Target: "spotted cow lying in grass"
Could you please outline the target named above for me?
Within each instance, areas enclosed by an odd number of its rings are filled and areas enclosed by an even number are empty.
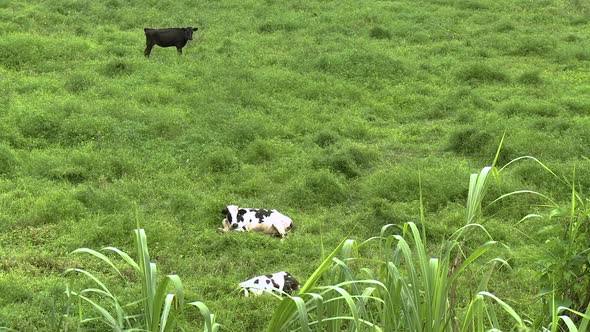
[[[241,208],[236,205],[229,205],[221,211],[225,217],[222,222],[223,227],[221,230],[225,232],[234,231],[246,232],[247,231],[259,232],[283,238],[286,236],[288,231],[292,229],[292,220],[288,217],[275,210],[245,208]]]
[[[299,283],[292,275],[287,272],[282,271],[273,274],[254,277],[239,284],[240,288],[244,291],[244,295],[248,296],[251,292],[254,296],[258,296],[266,292],[271,293],[277,293],[281,295],[285,293],[289,294],[299,289]]]

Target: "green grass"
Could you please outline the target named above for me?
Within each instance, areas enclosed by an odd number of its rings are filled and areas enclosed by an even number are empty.
[[[583,197],[590,186],[586,157],[590,154],[588,122],[590,6],[583,1],[456,1],[438,0],[359,3],[351,1],[272,2],[256,0],[190,4],[165,0],[157,2],[108,0],[103,2],[42,0],[0,2],[0,288],[10,296],[0,296],[0,325],[20,331],[50,330],[51,301],[61,293],[65,268],[82,266],[102,277],[111,275],[101,264],[68,253],[78,248],[116,247],[131,253],[135,245],[129,236],[135,227],[135,208],[150,239],[150,256],[164,275],[177,274],[182,279],[187,302],[203,301],[229,331],[258,331],[264,329],[278,303],[270,298],[244,299],[233,292],[238,283],[256,275],[286,270],[305,282],[321,262],[323,249],[335,248],[344,237],[361,241],[378,233],[384,224],[421,221],[419,179],[421,175],[426,234],[429,246],[439,244],[463,224],[462,206],[468,196],[468,175],[490,163],[502,134],[506,132],[498,167],[521,155],[534,155],[560,176],[576,169],[576,188]],[[513,225],[525,215],[542,210],[536,197],[516,196],[487,208],[486,228],[493,238],[508,245],[512,269],[489,281],[490,292],[511,304],[522,316],[532,320],[541,313],[536,276],[538,253],[514,228],[544,242],[536,230],[549,221]],[[297,229],[283,242],[253,234],[217,234],[223,206],[230,203],[245,206],[275,208],[293,218]],[[541,192],[562,203],[568,202],[570,192],[527,161],[506,168],[501,187],[491,186],[494,196],[525,188]],[[198,26],[198,30],[180,58],[174,49],[155,47],[150,58],[145,60],[143,27]],[[178,320],[179,326],[189,331],[202,319],[196,310]],[[128,301],[134,292],[113,278],[113,291]]]

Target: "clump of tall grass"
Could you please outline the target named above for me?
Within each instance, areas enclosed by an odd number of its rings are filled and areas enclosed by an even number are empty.
[[[485,131],[472,127],[457,130],[450,135],[447,143],[448,149],[456,153],[472,156],[481,154],[483,149],[488,147],[492,140],[492,136]]]
[[[388,40],[392,38],[392,35],[390,31],[384,28],[379,26],[374,26],[376,27],[371,28],[369,32],[369,36],[372,38],[377,39],[388,39]]]
[[[340,140],[340,138],[338,134],[332,131],[324,129],[316,134],[315,133],[314,139],[314,143],[318,145],[319,146],[324,148],[334,144]]]
[[[487,64],[481,63],[473,63],[463,67],[457,72],[456,76],[459,80],[475,85],[483,84],[488,83],[502,83],[509,82],[510,78],[508,74],[504,71],[496,67],[493,67]]]
[[[75,324],[79,329],[86,324],[99,322],[115,331],[137,330],[148,331],[173,331],[178,317],[182,314],[185,309],[184,288],[178,275],[168,275],[162,280],[158,281],[156,264],[151,261],[147,244],[146,232],[138,227],[135,231],[135,240],[137,260],[118,248],[112,247],[105,247],[102,251],[115,253],[133,272],[141,284],[141,294],[137,295],[136,301],[124,305],[119,297],[111,291],[98,275],[80,268],[68,268],[65,274],[70,276],[70,281],[66,288],[67,304],[61,315],[55,324],[58,329],[67,328],[68,324],[72,324],[72,319],[76,320]],[[221,326],[215,322],[215,317],[204,303],[197,301],[187,304],[199,309],[204,319],[204,332],[210,332],[218,331]],[[76,254],[86,254],[105,263],[123,278],[122,269],[118,268],[115,261],[99,251],[87,248],[78,248],[71,253]],[[74,280],[76,276],[84,276],[93,286],[77,290],[74,286]],[[138,312],[132,312],[132,308],[139,306]],[[168,292],[171,287],[172,291]]]
[[[482,205],[492,178],[499,180],[500,169],[485,166],[478,174],[471,174],[464,223],[441,247],[434,256],[429,255],[424,229],[411,222],[406,223],[400,228],[401,233],[389,234],[394,225],[383,225],[380,235],[360,243],[354,240],[345,240],[327,256],[297,294],[283,299],[267,327],[267,331],[422,331],[477,331],[509,329],[514,330],[527,330],[531,327],[545,331],[586,331],[590,320],[590,306],[587,301],[573,309],[560,305],[559,294],[561,287],[555,287],[557,279],[553,276],[553,290],[548,293],[549,318],[544,326],[525,320],[508,304],[487,290],[487,286],[497,265],[508,266],[507,262],[499,258],[490,259],[486,263],[477,265],[480,269],[478,286],[473,285],[473,279],[466,279],[465,272],[470,270],[469,277],[473,278],[474,265],[496,244],[483,226]],[[578,235],[585,229],[590,211],[572,188],[572,203],[570,211],[564,213],[570,216],[570,225],[566,239],[573,245],[580,240]],[[464,244],[469,235],[476,230],[482,231],[489,240],[469,250]],[[459,314],[457,302],[458,285],[467,286],[471,295]],[[545,274],[567,273],[570,262],[566,260],[553,270],[544,270]],[[495,200],[491,204],[510,196],[531,191],[515,191],[501,196]],[[362,251],[376,252],[380,253],[370,258],[363,258]],[[420,219],[424,226],[424,215],[421,198]],[[555,255],[555,263],[560,262],[562,255]],[[319,285],[322,278],[328,281],[328,285]],[[492,165],[498,160],[499,149]],[[503,311],[502,321],[498,310]],[[536,215],[528,215],[524,220]],[[575,289],[571,284],[568,289]],[[581,210],[576,209],[581,204]]]
[[[586,331],[590,322],[590,263],[587,258],[590,232],[590,207],[589,200],[576,186],[575,170],[571,180],[565,177],[561,177],[540,161],[534,157],[526,156],[511,161],[506,167],[511,164],[523,160],[532,160],[538,167],[538,171],[543,171],[559,183],[570,189],[569,200],[564,203],[560,203],[539,192],[533,191],[526,191],[543,199],[543,206],[547,208],[547,214],[528,214],[516,224],[522,223],[537,218],[545,219],[549,223],[537,232],[544,238],[542,244],[527,234],[522,234],[544,251],[544,255],[539,262],[541,291],[538,297],[544,300],[544,312],[538,316],[535,322],[535,327],[548,326],[551,331],[558,331],[566,328],[571,331]]]
[[[533,70],[531,71],[527,71],[521,74],[518,78],[517,81],[523,84],[534,85],[539,85],[543,83],[543,79],[540,74],[539,70]]]
[[[512,50],[508,51],[508,54],[512,55],[521,56],[542,56],[546,55],[550,52],[555,48],[555,41],[551,39],[542,37],[534,38],[529,37],[519,40],[517,44]]]
[[[209,152],[206,157],[204,162],[206,169],[213,172],[220,173],[229,172],[237,170],[241,168],[241,164],[235,153],[233,149],[227,148],[218,148],[220,149],[215,149]]]
[[[512,318],[514,326],[524,328],[524,322],[509,305],[487,291],[487,284],[496,264],[508,264],[500,258],[491,259],[484,266],[488,267],[482,275],[481,282],[471,290],[475,295],[470,298],[462,316],[456,313],[456,294],[459,280],[464,284],[464,272],[473,268],[475,262],[497,243],[491,239],[469,251],[463,245],[467,235],[478,229],[489,235],[482,225],[482,204],[492,178],[497,175],[497,169],[493,166],[483,168],[480,173],[471,175],[465,215],[465,224],[446,241],[434,257],[428,253],[424,226],[421,230],[412,221],[401,226],[401,234],[388,234],[393,225],[383,225],[380,235],[360,243],[353,240],[345,240],[325,259],[296,295],[283,300],[267,327],[267,331],[305,331],[318,330],[339,331],[346,329],[353,331],[371,330],[376,331],[451,331],[468,331],[486,328],[500,329],[494,302]],[[378,251],[377,258],[366,258],[359,254],[364,247],[370,247],[369,252]],[[425,217],[422,200],[420,196],[420,219],[423,226]],[[320,277],[326,277],[330,283],[327,287],[319,285]]]
[[[529,102],[511,101],[501,106],[501,112],[508,116],[527,116],[534,115],[544,117],[556,117],[561,114],[561,110],[559,106],[555,104],[547,102]]]
[[[16,167],[17,163],[17,159],[14,153],[11,148],[3,144],[0,144],[0,176],[6,176],[11,175]]]
[[[287,194],[290,199],[301,206],[330,206],[344,202],[348,197],[346,183],[343,177],[336,174],[326,169],[318,169],[316,172],[306,175],[303,181],[292,188],[287,189]]]
[[[364,169],[370,168],[379,157],[376,151],[375,151],[363,145],[343,144],[341,146],[335,147],[332,149],[327,149],[327,151],[314,161],[315,166],[320,167],[326,167],[332,170],[332,171],[340,173],[348,178],[354,178],[359,176],[363,173]]]

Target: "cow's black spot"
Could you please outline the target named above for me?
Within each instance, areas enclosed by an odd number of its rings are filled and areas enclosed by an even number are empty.
[[[267,279],[266,282],[268,285],[271,281]]]
[[[268,279],[272,279],[273,277],[273,275],[271,274],[267,275],[264,276],[268,278]]]
[[[261,280],[257,279],[254,281],[254,284],[259,284],[259,281]]]
[[[267,217],[271,215],[271,210],[263,209],[256,209],[255,212],[255,217],[260,220],[259,221],[260,223],[263,222],[264,217]]]
[[[244,221],[244,217],[242,216],[248,211],[244,209],[239,209],[241,210],[238,210],[237,216],[237,220],[238,222],[242,222]]]
[[[246,226],[242,226],[242,228],[245,232],[247,230]]]

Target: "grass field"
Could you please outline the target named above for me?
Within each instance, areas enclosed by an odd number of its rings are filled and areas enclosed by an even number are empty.
[[[533,155],[559,175],[571,179],[575,168],[576,189],[587,197],[590,180],[587,158],[590,152],[590,4],[583,0],[505,0],[293,1],[235,0],[192,3],[177,1],[0,0],[0,325],[20,331],[45,331],[51,329],[52,303],[62,301],[66,268],[76,266],[99,272],[123,298],[133,299],[138,289],[132,277],[122,280],[97,261],[69,253],[77,248],[113,246],[132,252],[136,216],[148,235],[151,256],[161,273],[181,276],[189,301],[204,301],[227,331],[261,331],[279,302],[272,297],[242,298],[235,290],[238,283],[251,277],[285,270],[304,282],[332,249],[345,237],[362,240],[378,234],[384,224],[420,221],[419,181],[421,177],[428,241],[433,247],[463,225],[469,175],[491,163],[503,133],[505,138],[498,165],[522,155]],[[510,262],[512,269],[502,269],[490,282],[490,290],[532,321],[540,316],[538,263],[547,234],[538,231],[553,221],[546,218],[515,225],[525,214],[548,212],[536,197],[517,195],[483,210],[491,237],[507,246],[494,252]],[[220,234],[221,211],[226,204],[277,209],[293,219],[297,229],[284,241],[257,234]],[[502,187],[492,187],[492,195],[522,189],[536,190],[561,203],[568,203],[571,187],[562,185],[536,163],[524,159],[504,171]],[[149,59],[143,57],[145,42],[143,27],[199,27],[180,57],[174,48],[154,48]],[[199,312],[186,313],[179,324],[188,330],[201,323]]]

